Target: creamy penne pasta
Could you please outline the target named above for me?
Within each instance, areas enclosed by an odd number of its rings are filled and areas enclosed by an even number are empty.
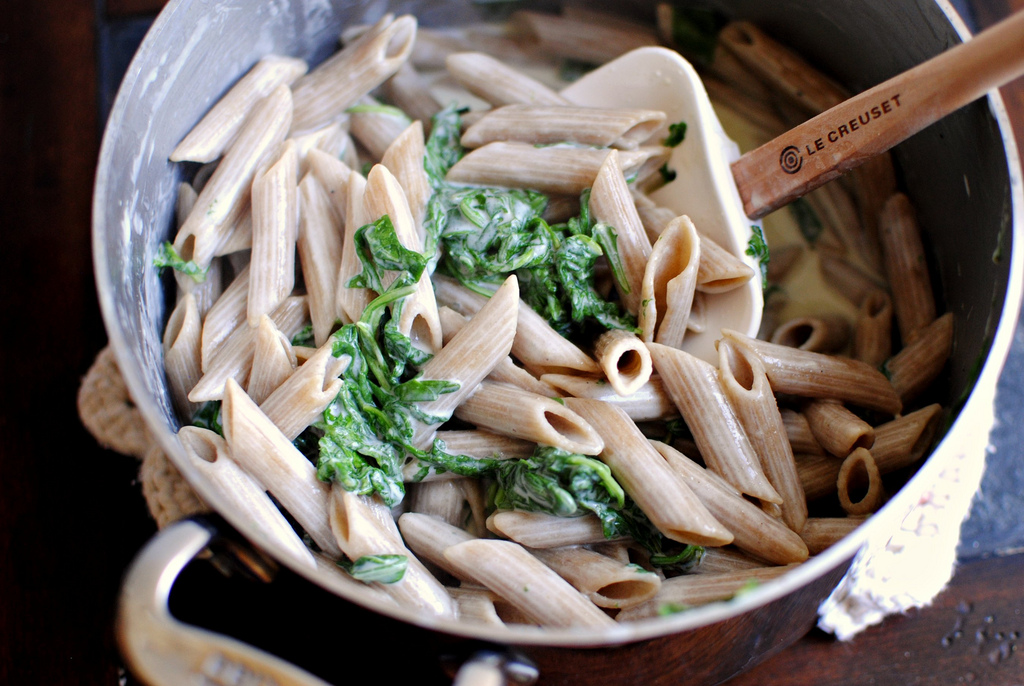
[[[261,530],[257,542],[285,562],[430,619],[473,621],[513,631],[517,625],[605,628],[698,604],[727,601],[753,582],[767,582],[848,535],[898,487],[905,469],[919,463],[935,440],[945,412],[931,394],[953,346],[954,318],[938,311],[927,262],[927,234],[897,184],[890,159],[868,164],[850,180],[822,188],[779,220],[756,225],[746,246],[714,241],[697,205],[677,213],[670,194],[690,170],[669,168],[675,146],[687,146],[686,121],[626,101],[581,108],[560,95],[566,79],[545,60],[554,54],[602,63],[635,45],[672,44],[672,7],[658,8],[659,29],[615,20],[583,5],[556,15],[516,12],[510,33],[496,26],[421,30],[415,17],[389,15],[342,32],[341,49],[308,72],[304,61],[271,54],[251,67],[181,142],[170,159],[189,160],[176,204],[176,232],[153,263],[175,269],[163,342],[168,398],[182,422],[180,438],[195,472]],[[746,137],[769,136],[837,95],[829,81],[751,25],[729,24],[712,62],[700,66],[711,96]],[[759,338],[716,326],[718,312],[753,277],[764,280],[766,305]],[[714,337],[719,355],[708,362],[682,349],[694,331]]]

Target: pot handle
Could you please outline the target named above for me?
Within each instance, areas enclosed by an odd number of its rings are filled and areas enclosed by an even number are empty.
[[[178,621],[169,612],[168,598],[178,575],[217,536],[216,527],[196,519],[186,519],[167,526],[149,541],[131,564],[123,581],[117,614],[116,633],[121,652],[133,673],[151,686],[175,686],[186,683],[273,683],[282,686],[329,686],[325,681],[287,662],[235,639]],[[269,576],[271,564],[249,551],[243,558],[250,573]]]
[[[271,581],[276,565],[247,545],[237,543],[221,535],[222,528],[204,516],[175,522],[158,532],[144,547],[129,566],[122,585],[116,619],[116,635],[121,652],[133,674],[151,686],[177,686],[184,683],[271,683],[280,686],[331,686],[327,682],[273,655],[233,638],[178,621],[169,611],[168,599],[179,574],[194,559],[204,551],[215,546],[227,548],[226,555],[214,554],[214,561],[265,581]],[[536,667],[522,657],[494,651],[479,651],[459,667],[453,686],[531,686],[539,676]]]

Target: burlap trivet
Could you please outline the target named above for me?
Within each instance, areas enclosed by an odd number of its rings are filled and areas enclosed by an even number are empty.
[[[108,346],[101,351],[83,379],[78,395],[78,407],[81,421],[100,444],[117,452],[141,459],[139,474],[143,495],[150,513],[160,529],[172,522],[197,513],[209,511],[173,464],[169,461],[149,431],[129,394],[120,372],[112,349]]]
[[[99,353],[83,379],[77,397],[78,412],[83,424],[100,444],[122,454],[143,458],[153,442],[153,438],[130,396],[119,369],[113,350],[108,346]]]

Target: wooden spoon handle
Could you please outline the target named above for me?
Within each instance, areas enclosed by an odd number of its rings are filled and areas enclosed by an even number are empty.
[[[760,218],[899,143],[932,123],[1024,73],[1024,12],[1019,12],[961,44],[820,114],[743,156],[732,164],[733,175],[747,215],[752,218]]]

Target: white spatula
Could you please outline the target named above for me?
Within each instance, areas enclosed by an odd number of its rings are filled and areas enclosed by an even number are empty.
[[[1020,12],[967,41],[824,112],[743,156],[724,132],[695,69],[676,52],[655,46],[636,49],[588,74],[561,92],[572,103],[588,106],[624,106],[664,110],[670,122],[687,122],[686,141],[674,149],[669,164],[678,177],[652,195],[657,202],[679,213],[689,215],[699,229],[759,270],[754,258],[745,254],[754,221],[886,150],[993,89],[1024,74],[1024,12]],[[714,345],[724,327],[754,335],[759,328],[763,305],[760,279],[753,279],[744,287],[708,298],[706,331],[687,334],[683,348],[708,361],[717,361]]]

